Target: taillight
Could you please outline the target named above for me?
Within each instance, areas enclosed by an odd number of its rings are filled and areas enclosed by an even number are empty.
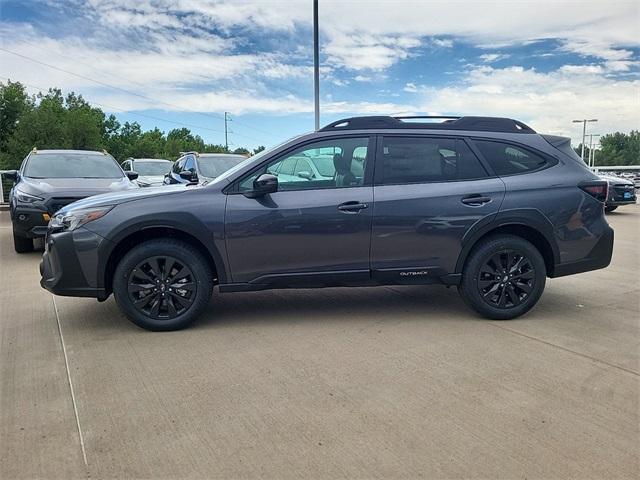
[[[608,182],[604,181],[590,181],[588,182],[582,182],[579,186],[581,189],[593,197],[597,200],[604,203],[606,201],[608,193]]]

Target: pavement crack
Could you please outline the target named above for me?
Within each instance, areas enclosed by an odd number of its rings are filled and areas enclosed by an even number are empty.
[[[89,476],[88,464],[84,440],[80,421],[78,411],[77,404],[72,381],[71,376],[67,352],[63,334],[56,301],[54,295],[51,295],[53,303],[62,350],[65,362],[65,366],[70,393],[77,429],[83,460],[88,478]]]
[[[568,352],[590,360],[631,374],[640,378],[640,373],[635,371],[606,361],[580,352],[555,344],[530,335],[519,332],[495,323],[488,322],[487,324],[491,326],[528,339]]]

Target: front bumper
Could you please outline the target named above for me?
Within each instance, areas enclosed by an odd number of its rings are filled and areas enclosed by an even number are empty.
[[[100,284],[97,273],[98,257],[98,248],[105,239],[90,231],[81,227],[71,232],[60,232],[47,235],[45,243],[45,250],[40,264],[41,286],[55,295],[97,298],[101,300],[108,298],[105,289]]]
[[[28,238],[37,238],[46,236],[49,214],[46,210],[42,210],[35,208],[31,208],[20,206],[12,211],[13,230],[17,235]]]

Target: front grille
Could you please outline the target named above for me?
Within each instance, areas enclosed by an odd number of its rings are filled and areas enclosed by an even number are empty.
[[[65,206],[69,204],[84,198],[85,197],[55,197],[46,202],[47,209],[50,215],[52,215]]]

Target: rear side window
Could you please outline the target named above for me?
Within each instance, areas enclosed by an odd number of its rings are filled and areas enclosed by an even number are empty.
[[[484,178],[488,175],[480,162],[463,140],[447,138],[419,137],[383,137],[380,168],[376,169],[378,177],[377,184],[397,184],[410,183],[441,182]]]
[[[519,147],[510,144],[494,141],[474,140],[474,142],[486,160],[491,166],[497,175],[509,175],[528,172],[539,169],[547,165],[547,161],[541,156]]]

